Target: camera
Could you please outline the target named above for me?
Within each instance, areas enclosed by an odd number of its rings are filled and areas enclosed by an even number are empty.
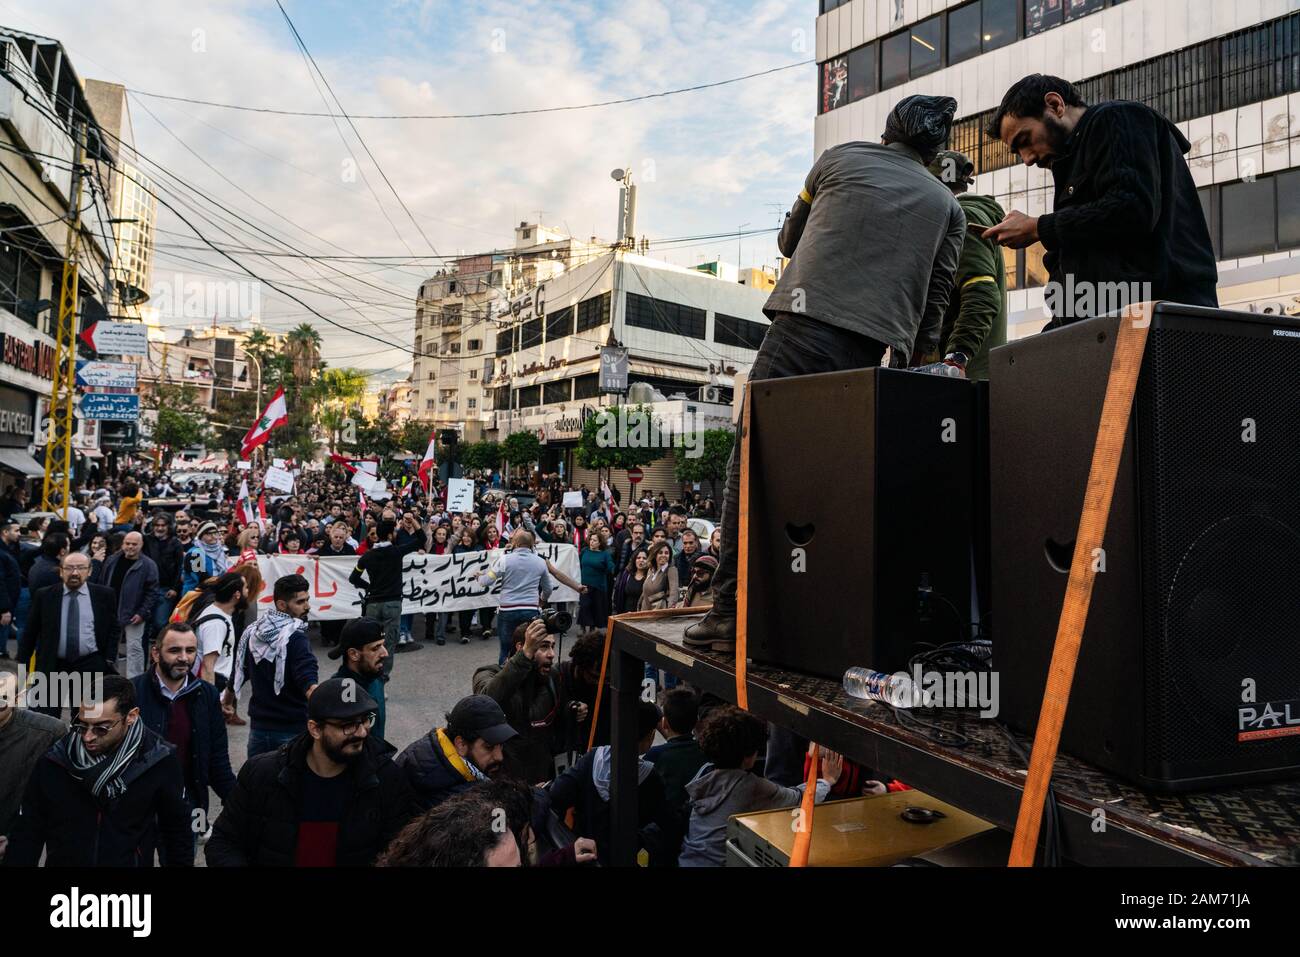
[[[541,611],[540,618],[544,624],[548,634],[562,634],[568,631],[572,624],[572,615],[557,608],[546,608]]]

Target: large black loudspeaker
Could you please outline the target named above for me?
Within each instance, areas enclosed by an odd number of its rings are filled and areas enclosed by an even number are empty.
[[[1063,733],[1062,749],[1152,790],[1189,790],[1275,778],[1300,771],[1300,392],[1295,383],[1300,361],[1300,322],[1282,317],[1159,304],[1153,316],[1107,530]],[[1066,586],[1119,320],[1113,317],[1084,321],[994,350],[991,365],[991,462],[994,667],[1001,671],[1002,716],[1014,727],[1031,732],[1036,724]]]
[[[748,652],[757,661],[838,679],[849,666],[862,665],[889,672],[905,668],[917,641],[952,641],[965,634],[970,614],[972,488],[975,438],[973,388],[969,382],[913,372],[875,368],[752,382],[749,526]],[[925,576],[935,595],[925,616],[919,614],[917,591]]]

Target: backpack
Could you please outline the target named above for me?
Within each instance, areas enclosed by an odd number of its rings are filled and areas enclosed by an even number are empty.
[[[196,633],[206,623],[219,620],[224,622],[226,627],[226,635],[223,640],[219,654],[218,660],[228,656],[233,657],[234,651],[234,629],[233,624],[227,616],[217,613],[202,615],[192,623]]]

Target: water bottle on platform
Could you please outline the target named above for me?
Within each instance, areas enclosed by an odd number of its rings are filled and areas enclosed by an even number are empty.
[[[912,708],[926,703],[922,691],[909,676],[902,674],[890,675],[863,667],[852,667],[845,672],[843,686],[846,693],[858,699],[880,701],[899,708]]]
[[[964,371],[959,367],[941,361],[913,368],[910,371],[921,373],[937,375],[945,377],[960,378],[965,378]]]

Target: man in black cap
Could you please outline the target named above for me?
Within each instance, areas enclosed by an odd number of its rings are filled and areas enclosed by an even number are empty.
[[[479,782],[495,778],[501,770],[504,758],[503,744],[518,735],[510,725],[499,703],[487,695],[471,695],[460,700],[446,716],[446,727],[434,729],[410,745],[394,761],[404,771],[422,809],[426,810]]]
[[[879,366],[888,348],[892,367],[906,366],[914,353],[929,353],[937,345],[963,241],[965,218],[955,198],[925,168],[946,145],[957,102],[949,97],[914,95],[900,101],[888,118],[880,144],[853,141],[827,149],[816,161],[778,237],[778,247],[790,261],[763,309],[772,320],[750,370],[749,381]],[[736,430],[724,497],[721,556],[714,582],[714,605],[707,617],[686,631],[685,644],[722,653],[734,653],[739,502],[740,440],[744,424]]]
[[[274,751],[253,757],[246,761],[215,825],[212,839],[206,847],[206,863],[211,866],[370,866],[416,812],[413,794],[401,770],[390,760],[396,749],[370,733],[378,703],[353,678],[332,678],[317,686],[309,699],[307,732]]]
[[[384,662],[388,657],[383,624],[371,617],[348,620],[339,634],[339,643],[328,651],[330,659],[344,659],[333,678],[353,678],[377,703],[375,722],[370,735],[385,741],[385,723],[386,711],[383,675]]]

